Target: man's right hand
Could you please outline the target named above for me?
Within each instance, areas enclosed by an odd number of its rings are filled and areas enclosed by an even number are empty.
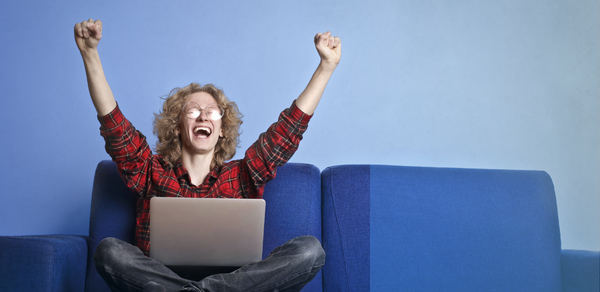
[[[99,116],[103,116],[111,112],[116,106],[116,102],[105,76],[97,49],[98,44],[102,36],[102,21],[90,19],[75,25],[74,30],[75,41],[80,51],[85,67],[90,95]]]
[[[99,42],[102,37],[102,24],[101,20],[94,20],[90,18],[89,20],[78,23],[75,25],[74,30],[75,40],[79,50],[83,52],[91,49],[94,50],[97,48]]]

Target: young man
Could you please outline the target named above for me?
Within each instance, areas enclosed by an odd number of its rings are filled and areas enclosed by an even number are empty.
[[[309,236],[295,238],[274,250],[266,259],[243,267],[232,273],[209,276],[198,282],[184,279],[149,257],[149,215],[150,198],[157,196],[180,197],[197,197],[262,198],[265,183],[275,177],[277,167],[287,162],[296,150],[309,121],[341,56],[341,40],[328,32],[316,34],[314,41],[321,61],[306,88],[288,109],[284,110],[277,121],[247,150],[243,159],[225,162],[233,157],[239,141],[240,115],[235,104],[227,99],[222,91],[210,84],[203,86],[193,83],[183,88],[172,91],[154,122],[154,131],[158,137],[156,155],[152,153],[143,135],[136,130],[120,111],[105,77],[97,49],[102,33],[102,21],[89,19],[75,25],[74,32],[76,42],[84,62],[90,94],[101,124],[101,135],[105,138],[107,151],[116,163],[120,174],[127,185],[139,195],[135,246],[114,238],[107,238],[98,245],[94,259],[98,271],[113,291],[298,291],[316,275],[325,262],[325,254],[318,240]]]

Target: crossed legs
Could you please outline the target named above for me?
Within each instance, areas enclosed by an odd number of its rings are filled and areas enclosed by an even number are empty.
[[[96,268],[112,291],[141,291],[153,289],[160,291],[164,286],[164,291],[191,291],[198,292],[231,291],[299,291],[314,278],[325,262],[325,254],[318,240],[311,236],[301,236],[291,240],[273,250],[264,260],[246,265],[231,273],[213,275],[196,282],[182,278],[162,264],[146,256],[136,247],[126,242],[113,238],[107,238],[99,243],[94,257]]]

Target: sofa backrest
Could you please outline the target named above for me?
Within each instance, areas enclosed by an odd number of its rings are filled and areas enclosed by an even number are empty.
[[[111,161],[106,160],[100,162],[97,167],[94,179],[92,194],[88,247],[88,255],[86,281],[86,292],[110,292],[109,288],[98,273],[94,265],[93,255],[99,242],[107,237],[115,237],[135,245],[135,238],[136,206],[137,198],[133,192],[125,185],[117,171],[116,164]]]
[[[365,165],[349,166],[329,167],[324,170],[321,177],[322,187],[322,203],[323,246],[327,256],[326,263],[322,270],[324,291],[370,291],[370,209],[369,166]],[[403,289],[397,291],[409,291]],[[385,291],[387,290],[372,290],[376,291]]]
[[[266,205],[265,228],[263,250],[263,258],[276,247],[295,237],[303,235],[311,235],[321,240],[320,170],[311,164],[288,163],[278,169],[277,177],[266,185],[264,195]],[[134,244],[136,197],[125,185],[119,175],[115,163],[111,161],[103,161],[98,164],[95,176],[93,188],[88,246],[89,251],[86,284],[86,292],[110,291],[94,267],[93,257],[97,244],[106,237],[115,237]],[[303,291],[322,291],[321,274],[318,274],[312,282],[307,285]]]
[[[313,236],[321,241],[321,190],[320,171],[314,164],[288,163],[278,168],[276,178],[266,184],[263,197],[266,202],[266,210],[263,249],[263,258],[267,256],[273,249],[298,236],[309,235]],[[303,288],[302,292],[313,292],[322,291],[322,276],[319,272],[312,281]]]
[[[342,249],[339,256],[328,256],[328,261],[323,270],[325,291],[345,290],[350,291],[367,291],[354,288],[356,275],[364,275],[361,281],[367,281],[371,291],[561,291],[560,239],[556,201],[552,182],[547,173],[534,171],[486,170],[370,165],[352,166],[333,166],[324,170],[322,175],[323,225],[323,243],[325,247],[339,245]],[[355,244],[369,240],[369,262],[358,263],[352,259],[356,252]],[[357,239],[364,223],[347,214],[365,214],[369,212],[369,234]]]

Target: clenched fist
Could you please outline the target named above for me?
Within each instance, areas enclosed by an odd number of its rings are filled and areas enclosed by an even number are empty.
[[[318,52],[321,58],[322,62],[336,66],[339,62],[341,57],[341,41],[339,37],[333,37],[329,31],[325,33],[318,33],[314,38],[315,45]]]
[[[80,51],[85,51],[91,49],[96,49],[99,42],[102,37],[102,22],[99,20],[94,21],[91,17],[89,20],[80,22],[76,24],[74,28],[75,41]]]

